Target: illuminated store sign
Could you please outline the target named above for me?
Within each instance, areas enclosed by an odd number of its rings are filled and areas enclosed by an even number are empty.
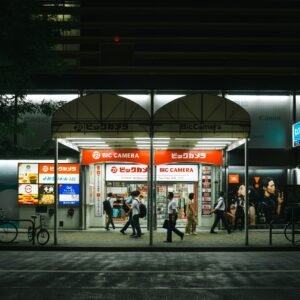
[[[142,165],[122,164],[110,164],[106,165],[106,180],[109,181],[147,181],[148,179],[148,169],[147,165]]]
[[[156,180],[159,181],[198,181],[198,166],[196,165],[175,165],[172,164],[168,165],[161,165],[157,166],[156,173]]]
[[[155,165],[180,162],[187,163],[187,162],[198,163],[205,163],[209,164],[222,165],[223,157],[222,150],[155,150],[154,153]],[[82,165],[86,165],[95,163],[108,162],[124,162],[146,164],[147,166],[150,162],[150,152],[147,150],[102,150],[82,150],[82,159],[81,161]]]

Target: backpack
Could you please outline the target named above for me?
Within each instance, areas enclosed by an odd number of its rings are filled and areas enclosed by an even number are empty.
[[[140,203],[139,206],[140,211],[139,216],[139,218],[143,218],[146,217],[147,213],[147,211],[146,206],[142,203]]]
[[[103,208],[106,213],[110,213],[112,209],[111,208],[109,200],[106,199],[103,203]]]
[[[130,209],[127,205],[126,202],[125,198],[123,201],[122,207],[125,213],[128,213]]]

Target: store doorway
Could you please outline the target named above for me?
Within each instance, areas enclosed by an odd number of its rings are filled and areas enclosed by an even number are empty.
[[[195,211],[198,211],[197,190],[197,183],[158,183],[156,186],[156,206],[157,224],[159,227],[163,224],[164,220],[168,218],[168,201],[167,197],[169,192],[174,192],[174,197],[178,202],[178,213],[177,226],[185,226],[186,222],[186,208],[188,197],[190,193],[194,193],[195,196],[194,201],[194,205]]]
[[[147,183],[142,183],[122,182],[106,181],[106,195],[109,193],[113,193],[114,197],[113,198],[113,218],[114,222],[118,227],[122,227],[127,221],[127,216],[124,209],[124,203],[130,196],[131,192],[135,191],[139,191],[140,195],[139,200],[145,205],[147,209],[148,205],[148,187]],[[146,225],[147,223],[147,217],[140,219],[140,225]]]

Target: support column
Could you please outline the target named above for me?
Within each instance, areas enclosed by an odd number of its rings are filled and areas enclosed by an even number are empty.
[[[248,218],[249,206],[248,187],[248,140],[246,137],[244,147],[244,157],[245,175],[245,245],[248,246],[249,244],[249,239],[248,224],[249,226]]]
[[[54,220],[54,245],[57,245],[58,243],[58,199],[59,192],[58,189],[58,141],[56,137],[55,139],[55,151],[54,170],[54,188],[55,194],[54,201],[55,199]]]
[[[154,185],[153,181],[154,175],[153,177],[154,161],[154,151],[153,147],[154,127],[153,121],[154,111],[154,91],[151,91],[151,100],[150,98],[151,104],[150,127],[150,158],[149,175],[150,179],[149,194],[149,224],[150,230],[149,241],[149,245],[152,246],[153,244],[153,215],[154,195],[154,191],[153,193]]]

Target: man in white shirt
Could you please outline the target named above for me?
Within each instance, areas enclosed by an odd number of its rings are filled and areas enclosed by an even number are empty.
[[[168,197],[169,202],[168,206],[169,224],[167,232],[167,240],[163,242],[167,243],[171,243],[172,241],[172,231],[178,235],[178,237],[179,235],[182,241],[184,237],[184,233],[183,233],[176,228],[176,223],[178,211],[178,201],[175,200],[173,192],[169,192]]]
[[[137,238],[140,238],[141,236],[141,231],[139,221],[139,213],[140,215],[139,202],[138,197],[140,193],[137,191],[133,191],[132,193],[132,197],[133,199],[131,208],[132,212],[132,221],[133,231],[137,233],[131,237]]]
[[[131,208],[133,200],[132,195],[132,193],[129,198],[126,200],[125,204],[128,208],[129,210],[127,214],[128,214],[128,219],[124,226],[120,231],[124,236],[127,233],[125,232],[129,226],[130,225],[131,225],[133,230],[132,235],[133,236],[137,235],[136,234],[135,229],[132,225],[132,212]]]
[[[217,203],[215,207],[211,212],[216,214],[215,219],[215,220],[212,227],[211,228],[210,233],[218,233],[214,231],[215,228],[218,224],[221,219],[222,221],[224,226],[228,233],[230,234],[231,232],[228,226],[227,221],[224,214],[225,212],[225,206],[224,193],[222,190],[220,193],[220,197],[218,198]]]

